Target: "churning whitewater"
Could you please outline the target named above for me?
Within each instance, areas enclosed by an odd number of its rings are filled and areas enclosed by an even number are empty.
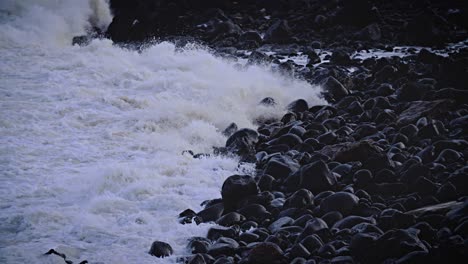
[[[238,166],[237,159],[215,156],[199,159],[180,153],[189,149],[196,153],[211,152],[213,146],[223,146],[226,139],[220,132],[233,121],[240,127],[254,127],[254,120],[261,116],[280,116],[289,102],[303,97],[311,104],[323,103],[317,96],[318,89],[303,81],[283,77],[257,66],[242,69],[234,63],[218,58],[205,49],[193,47],[179,49],[170,43],[156,44],[140,52],[121,48],[106,39],[94,40],[87,46],[71,46],[72,36],[84,34],[91,25],[105,29],[112,19],[106,1],[1,0],[0,8],[0,263],[62,263],[64,259],[54,256],[43,256],[51,247],[66,254],[68,259],[75,261],[87,260],[93,263],[136,263],[175,262],[176,258],[187,253],[185,248],[187,237],[206,235],[209,224],[180,225],[176,216],[185,209],[201,210],[200,201],[220,196],[219,189],[225,178],[236,173],[253,173],[253,165]],[[158,260],[147,253],[153,240],[166,241],[174,247],[175,256]],[[279,103],[275,108],[259,106],[258,102],[269,95]]]

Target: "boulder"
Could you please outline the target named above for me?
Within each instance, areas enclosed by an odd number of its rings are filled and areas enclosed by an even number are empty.
[[[333,189],[337,182],[336,176],[330,171],[326,163],[321,160],[306,165],[302,167],[299,172],[300,180],[299,184],[300,188],[304,188],[309,190],[313,193],[318,193],[329,190]]]
[[[169,256],[173,254],[173,250],[171,246],[167,243],[159,241],[154,241],[151,246],[149,253],[151,255],[155,256],[159,258],[163,258]]]
[[[246,198],[251,195],[255,195],[259,193],[258,187],[253,177],[246,175],[233,175],[228,177],[223,184],[221,192],[222,198],[223,203],[226,211],[229,212],[237,208],[240,201]]]

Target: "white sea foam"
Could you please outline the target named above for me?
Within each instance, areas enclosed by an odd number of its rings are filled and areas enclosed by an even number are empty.
[[[200,48],[189,48],[179,51],[171,43],[160,43],[140,52],[119,48],[107,40],[95,40],[87,47],[71,46],[71,37],[84,33],[91,23],[102,27],[111,20],[104,1],[20,1],[13,0],[0,2],[0,229],[0,263],[63,263],[57,256],[40,256],[51,248],[61,251],[74,261],[86,259],[92,263],[160,263],[174,262],[177,256],[186,254],[186,238],[193,236],[204,236],[210,224],[180,226],[177,222],[177,214],[188,207],[198,211],[202,200],[220,197],[219,189],[226,177],[240,171],[236,159],[218,157],[195,159],[180,153],[186,149],[210,153],[212,146],[223,146],[226,139],[218,132],[234,121],[241,127],[254,127],[253,122],[259,115],[280,116],[286,104],[297,98],[306,98],[310,104],[323,103],[317,96],[318,89],[302,81],[284,78],[258,66],[242,70]],[[175,256],[161,260],[146,254],[153,240],[166,241],[174,247]],[[275,109],[257,105],[266,95],[275,98],[279,104]],[[241,170],[252,171],[252,166],[245,165]]]

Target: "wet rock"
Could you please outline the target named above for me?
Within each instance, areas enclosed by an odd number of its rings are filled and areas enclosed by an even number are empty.
[[[395,91],[395,90],[391,84],[386,83],[382,83],[376,90],[376,94],[380,96],[387,96],[392,95]]]
[[[295,258],[296,257],[307,258],[310,256],[310,252],[300,243],[297,243],[289,250],[290,256]]]
[[[270,97],[266,97],[260,101],[260,104],[263,105],[268,106],[272,106],[276,105],[276,101],[272,98]]]
[[[236,212],[231,212],[223,216],[216,221],[217,223],[218,224],[222,226],[230,226],[242,223],[244,220],[245,222],[245,217],[242,215]]]
[[[330,59],[330,62],[334,64],[341,65],[348,65],[351,61],[350,55],[343,49],[339,48],[334,51],[333,52]]]
[[[149,249],[149,254],[155,256],[159,258],[163,258],[169,256],[173,254],[173,250],[171,246],[167,243],[159,241],[154,241],[151,246],[150,251]]]
[[[264,41],[268,43],[285,43],[290,41],[292,36],[291,30],[286,20],[277,20],[274,24],[269,27],[265,33],[264,37]]]
[[[318,193],[324,191],[333,189],[337,181],[336,176],[330,171],[328,167],[323,161],[320,160],[304,166],[300,169],[299,173],[300,179],[299,184],[300,188],[308,189],[314,193]]]
[[[309,108],[307,101],[306,101],[303,99],[298,99],[298,100],[291,102],[287,107],[288,110],[294,112],[303,112],[308,110]]]
[[[207,237],[209,239],[213,241],[218,239],[218,238],[222,237],[235,238],[238,233],[239,232],[238,227],[224,227],[218,226],[220,227],[211,227],[208,232]]]
[[[347,90],[344,85],[336,79],[331,76],[326,79],[325,80],[322,85],[325,92],[325,98],[329,101],[338,101],[349,94],[348,88]]]
[[[254,147],[258,140],[258,133],[251,129],[244,128],[237,131],[227,139],[226,144],[226,148],[230,151],[234,153],[247,159],[255,155]]]
[[[222,134],[226,136],[227,137],[229,137],[233,135],[238,129],[238,127],[236,123],[232,123],[224,130],[223,130]]]
[[[259,44],[261,44],[263,40],[259,33],[255,31],[246,31],[248,32],[244,32],[239,38],[240,41],[253,41]]]
[[[238,212],[246,217],[246,219],[255,221],[260,222],[261,222],[267,218],[269,218],[271,215],[266,209],[265,207],[259,204],[250,204],[245,206],[238,210]]]
[[[327,197],[321,201],[320,205],[320,209],[325,213],[333,211],[339,211],[342,215],[346,216],[350,214],[355,206],[358,204],[359,198],[353,194],[346,192],[337,192]]]
[[[383,235],[377,239],[374,249],[378,255],[378,259],[383,260],[387,258],[398,258],[402,257],[406,254],[416,251],[422,251],[427,252],[428,250],[426,246],[421,242],[417,236],[418,231],[414,229],[409,229],[405,230],[401,229],[391,230],[387,232]]]
[[[340,212],[336,211],[332,211],[323,215],[322,218],[327,224],[328,226],[332,226],[337,222],[342,219],[343,219],[343,215]]]
[[[205,258],[204,258],[202,254],[197,254],[193,255],[193,256],[189,258],[187,263],[190,264],[206,264]]]
[[[299,166],[294,161],[290,159],[285,157],[286,158],[273,158],[267,163],[265,168],[264,173],[273,177],[276,179],[284,178],[288,176],[297,170]]]
[[[268,242],[264,242],[257,245],[250,251],[247,258],[249,263],[268,264],[278,264],[283,263],[284,257],[283,252],[279,246],[273,243]]]
[[[372,172],[368,170],[363,169],[355,172],[353,176],[353,181],[356,185],[357,186],[366,186],[372,182],[373,178]]]
[[[273,233],[275,233],[283,227],[286,226],[291,225],[293,222],[295,220],[290,217],[286,216],[281,218],[280,218],[275,221],[270,225],[269,225],[268,229]]]
[[[355,227],[353,226],[363,223],[377,224],[376,223],[375,219],[371,217],[367,217],[355,216],[351,215],[346,217],[341,220],[340,220],[333,225],[333,228],[341,229],[350,228]]]
[[[358,32],[357,31],[356,37],[360,39],[371,41],[377,41],[381,39],[382,35],[380,27],[375,23],[374,23],[367,26]]]
[[[222,198],[224,205],[225,209],[229,212],[238,207],[238,203],[243,199],[250,195],[255,195],[259,193],[258,187],[255,181],[251,176],[245,175],[234,175],[227,178],[223,184],[221,192]]]
[[[402,85],[398,91],[397,92],[397,99],[401,100],[402,101],[416,101],[422,99],[424,95],[426,92],[426,90],[424,86],[417,83],[407,83],[403,85]]]
[[[208,252],[208,248],[210,245],[211,244],[209,239],[201,237],[195,237],[191,239],[190,240],[190,241],[187,246],[187,247],[192,253],[193,254],[204,253]]]
[[[197,216],[201,218],[202,220],[202,222],[214,222],[218,220],[220,218],[224,211],[224,205],[221,203],[220,203],[210,206],[203,210],[197,213]]]
[[[312,204],[314,196],[309,190],[305,189],[300,189],[294,193],[285,201],[284,206],[286,208],[290,207],[295,208],[301,208],[306,207]]]
[[[231,256],[235,254],[236,250],[239,246],[239,245],[234,239],[222,237],[217,240],[215,244],[211,245],[208,249],[208,254],[215,257],[223,255],[227,256]]]

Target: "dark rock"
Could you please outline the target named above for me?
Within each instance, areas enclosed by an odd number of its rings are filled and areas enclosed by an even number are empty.
[[[276,179],[284,178],[288,176],[292,173],[298,170],[298,166],[295,162],[290,159],[286,158],[272,158],[266,165],[264,172],[264,174],[270,175]],[[291,140],[295,140],[295,137],[294,139]]]
[[[151,246],[150,251],[149,249],[149,254],[157,257],[159,258],[163,257],[162,258],[172,255],[173,251],[172,247],[167,243],[159,241],[154,241]]]
[[[294,112],[303,112],[308,110],[309,108],[307,101],[306,101],[303,99],[298,99],[298,100],[291,102],[287,107],[288,110]]]
[[[266,64],[270,62],[271,62],[271,60],[269,56],[261,52],[257,51],[254,51],[249,55],[248,60],[248,64]],[[261,101],[263,102],[266,98]],[[274,100],[273,101],[274,103]]]
[[[260,101],[260,104],[263,105],[268,106],[272,106],[276,105],[276,101],[272,98],[270,97],[266,97]]]
[[[350,214],[355,206],[358,204],[359,198],[353,194],[346,192],[338,192],[331,195],[322,200],[320,204],[320,209],[325,213],[333,211],[339,211],[342,215],[346,216]]]
[[[336,22],[345,25],[351,25],[361,27],[369,24],[378,21],[379,17],[378,13],[374,7],[373,8],[372,2],[361,0],[351,0],[343,3],[343,9],[339,10],[339,11],[336,15]]]
[[[337,222],[342,219],[343,219],[343,215],[340,212],[336,211],[331,211],[322,216],[322,219],[326,222],[328,226],[332,226]]]
[[[380,96],[387,96],[392,95],[395,91],[391,84],[386,83],[382,83],[376,90],[376,94]]]
[[[264,41],[268,43],[286,43],[290,41],[292,36],[291,30],[286,20],[277,20],[274,24],[269,27],[265,33],[264,37]]]
[[[233,135],[238,129],[237,125],[236,123],[232,123],[224,130],[223,130],[222,134],[226,136],[227,137],[229,137]]]
[[[334,64],[341,65],[348,65],[351,61],[350,55],[343,49],[335,49],[337,50],[333,51],[330,59],[330,62]]]
[[[230,151],[238,155],[243,157],[248,158],[255,155],[254,147],[258,140],[258,133],[251,129],[244,128],[237,131],[227,139],[226,144],[226,148]]]
[[[193,256],[189,258],[187,263],[190,264],[206,264],[205,260],[202,254],[197,254],[193,255]]]
[[[351,239],[349,247],[353,255],[354,256],[361,260],[372,261],[375,257],[376,252],[371,251],[375,245],[377,238],[375,234],[360,233],[356,233]]]
[[[317,137],[317,140],[322,144],[329,145],[333,144],[337,141],[338,137],[334,132],[327,132]]]
[[[300,243],[296,243],[289,251],[290,255],[293,257],[298,257],[307,258],[309,257],[311,253]]]
[[[227,178],[223,184],[221,192],[222,197],[225,208],[228,212],[233,210],[233,209],[237,208],[239,202],[243,199],[250,195],[255,195],[259,193],[258,187],[255,181],[251,176],[245,175],[234,175]]]
[[[258,32],[254,31],[248,31],[244,33],[239,37],[240,42],[241,41],[253,41],[258,43],[259,44],[263,42],[262,38]]]
[[[400,88],[397,92],[397,99],[403,101],[417,101],[423,98],[423,97],[426,92],[426,90],[424,86],[414,82],[412,83],[406,83],[400,87]]]
[[[233,226],[231,225],[241,224],[244,220],[245,222],[245,217],[242,215],[236,212],[231,212],[223,216],[216,221],[217,223],[218,224],[222,226]]]
[[[239,240],[244,242],[249,243],[255,242],[259,240],[260,236],[254,233],[250,232],[244,232],[239,236]]]
[[[192,238],[187,247],[193,254],[203,253],[207,253],[208,252],[208,248],[210,244],[210,242],[208,239],[202,238]]]
[[[334,100],[338,101],[349,94],[349,90],[345,88],[343,84],[333,77],[331,76],[326,79],[325,80],[322,85],[325,92],[325,98],[330,101]]]
[[[283,252],[279,246],[273,243],[268,242],[264,242],[257,245],[249,252],[247,259],[248,259],[249,263],[268,264],[278,264],[283,262],[284,256],[283,257]]]
[[[221,238],[217,240],[215,244],[211,245],[208,249],[208,254],[215,257],[223,255],[227,256],[231,256],[235,254],[236,248],[240,247],[239,246],[239,245],[235,240],[228,238],[221,237]]]
[[[320,160],[307,165],[301,167],[299,172],[300,180],[299,184],[300,188],[304,188],[308,189],[313,192],[317,193],[328,190],[332,189],[336,184],[337,180],[334,174],[330,171],[328,167],[323,161]]]
[[[395,67],[390,65],[385,65],[384,67],[377,72],[376,72],[374,76],[377,82],[378,81],[388,81],[394,79],[398,71],[399,70]]]
[[[204,222],[214,222],[218,220],[220,218],[224,211],[224,207],[222,203],[218,203],[218,204],[213,205],[197,213],[197,217],[198,215],[202,220]]]
[[[211,227],[208,232],[207,237],[209,239],[213,241],[218,239],[218,238],[222,237],[235,238],[238,233],[239,232],[238,227],[224,227],[218,226],[220,227]]]
[[[318,235],[314,234],[312,235],[310,235],[301,240],[300,243],[305,247],[306,247],[309,252],[313,253],[317,250],[323,246],[323,243]]]
[[[418,137],[423,138],[438,138],[438,137],[440,134],[440,132],[435,124],[431,123],[421,128],[418,132]]]
[[[369,41],[377,41],[381,39],[382,35],[380,27],[375,23],[374,23],[365,27],[356,34],[356,36],[357,38]]]
[[[269,225],[268,229],[273,233],[275,233],[283,227],[286,226],[291,225],[293,222],[295,220],[290,217],[286,216],[278,219],[276,221]]]
[[[90,36],[85,35],[83,36],[77,36],[73,37],[72,41],[72,45],[76,45],[83,46],[89,45],[92,39]]]
[[[404,124],[415,123],[419,118],[423,117],[432,118],[436,118],[445,115],[448,111],[452,104],[452,102],[448,100],[437,100],[435,101],[417,101],[409,103],[409,107],[404,110],[400,115],[397,122],[400,124]]]
[[[439,200],[443,202],[447,202],[453,200],[454,200],[458,197],[458,193],[456,188],[452,183],[448,182],[439,187],[439,188],[437,191],[436,196]]]
[[[268,144],[273,145],[286,145],[291,148],[301,143],[302,143],[302,139],[298,136],[294,134],[290,133],[285,134],[269,142],[268,143]]]
[[[306,189],[301,189],[293,193],[285,202],[283,207],[301,208],[311,205],[314,199],[314,196],[311,191],[310,191]]]
[[[411,252],[418,251],[423,251],[427,252],[427,247],[421,242],[417,236],[418,231],[414,229],[409,229],[405,230],[401,229],[391,230],[387,232],[378,239],[375,244],[374,251],[375,249],[379,260],[383,260],[387,258],[399,258]]]
[[[398,264],[421,264],[431,262],[429,256],[428,252],[422,251],[414,251],[416,252],[411,252],[400,258],[394,263]]]
[[[370,183],[372,182],[373,178],[372,172],[371,172],[368,170],[363,169],[355,172],[353,176],[353,182],[358,186],[366,186]]]
[[[358,224],[365,223],[376,224],[376,222],[374,218],[370,217],[365,217],[355,216],[351,215],[346,217],[341,220],[340,220],[333,225],[333,229],[334,228],[340,229],[351,228]]]
[[[259,222],[261,222],[267,218],[270,217],[270,213],[267,211],[265,207],[259,204],[250,204],[246,206],[245,206],[238,210],[238,212],[245,216],[247,220],[253,220]]]
[[[435,193],[438,187],[436,184],[425,177],[419,177],[414,184],[411,189],[416,192],[422,195],[436,194]]]

